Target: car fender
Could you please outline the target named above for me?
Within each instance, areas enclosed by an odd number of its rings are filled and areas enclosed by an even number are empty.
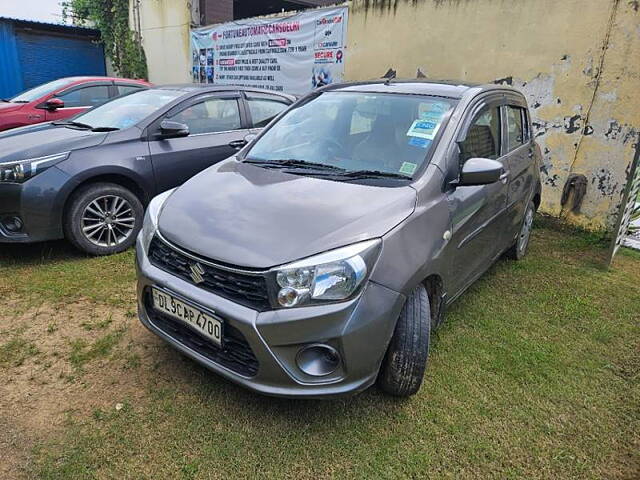
[[[406,296],[420,283],[432,275],[436,275],[441,279],[445,289],[448,282],[448,273],[449,269],[447,253],[448,237],[450,236],[451,222],[450,210],[445,196],[442,191],[443,176],[439,169],[431,164],[425,174],[428,179],[417,188],[416,208],[410,216],[384,236],[381,254],[371,274],[371,280]]]

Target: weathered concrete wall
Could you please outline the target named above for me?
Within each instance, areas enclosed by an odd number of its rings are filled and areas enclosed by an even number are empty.
[[[140,0],[140,13],[142,41],[147,59],[150,81],[157,84],[190,82],[190,61],[189,34],[191,15],[187,0]],[[131,29],[135,29],[134,24]]]
[[[625,174],[637,146],[640,127],[640,26],[639,1],[617,0],[431,0],[352,0],[348,27],[349,49],[346,64],[346,77],[353,80],[379,77],[391,67],[398,71],[398,77],[415,77],[418,69],[431,78],[444,78],[482,82],[503,81],[522,89],[528,98],[536,128],[536,134],[544,153],[548,171],[544,176],[543,210],[552,214],[565,216],[574,223],[593,229],[611,227],[624,189]],[[560,207],[560,196],[566,179],[570,173],[586,174],[589,184],[580,214],[575,215]]]

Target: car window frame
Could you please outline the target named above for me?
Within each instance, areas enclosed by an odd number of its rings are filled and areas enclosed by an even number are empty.
[[[177,98],[177,103],[171,106],[161,113],[151,122],[146,126],[146,136],[148,141],[159,140],[156,137],[160,130],[160,125],[164,119],[168,119],[186,109],[194,105],[210,99],[219,98],[227,99],[234,98],[238,102],[241,125],[241,129],[195,134],[189,134],[186,138],[207,135],[215,135],[251,129],[248,125],[244,104],[242,102],[243,98],[239,91],[226,91],[222,92],[209,92],[192,96],[181,100]]]
[[[61,91],[55,93],[48,98],[60,98],[61,95],[72,93],[75,91],[87,88],[105,86],[108,90],[109,96],[106,101],[108,101],[114,97],[111,96],[112,90],[113,82],[107,81],[99,81],[95,82],[89,82],[73,85]],[[89,109],[102,104],[100,102],[99,104],[93,105],[73,106],[67,107],[66,105],[58,110],[84,108],[84,109]],[[47,99],[35,108],[46,109],[45,103],[49,99]]]
[[[461,167],[460,156],[463,154],[460,145],[466,138],[470,129],[478,119],[482,115],[489,109],[496,109],[500,117],[499,122],[499,134],[500,144],[497,152],[498,156],[495,160],[499,161],[506,155],[505,148],[505,133],[506,135],[504,124],[503,99],[495,99],[488,102],[478,103],[472,110],[470,116],[465,113],[465,117],[461,123],[463,124],[456,141],[458,148],[457,161],[459,169]]]
[[[527,108],[520,105],[516,105],[509,101],[508,100],[502,108],[504,112],[504,119],[503,126],[507,140],[506,148],[507,148],[506,154],[511,153],[525,146],[529,145],[530,141],[530,131],[528,127],[527,116]],[[510,137],[509,133],[508,116],[507,112],[510,106],[511,107],[519,110],[520,114],[521,126],[522,143],[512,148],[510,144]],[[526,138],[525,136],[525,132],[527,132]]]
[[[267,126],[261,127],[255,125],[251,114],[251,110],[249,104],[249,100],[253,99],[262,100],[273,101],[284,104],[287,107],[271,119],[272,121],[279,117],[284,112],[289,109],[294,102],[286,97],[279,95],[259,92],[243,91],[242,96],[243,102],[245,106],[247,119],[250,126],[249,128],[256,129],[262,129]]]

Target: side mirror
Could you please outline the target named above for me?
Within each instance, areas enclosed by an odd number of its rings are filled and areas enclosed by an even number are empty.
[[[163,120],[160,125],[160,138],[175,138],[186,137],[190,135],[189,127],[185,124],[178,122],[167,120]]]
[[[503,164],[495,160],[484,158],[470,158],[463,164],[459,180],[458,179],[457,186],[468,186],[487,185],[499,181],[504,171]]]
[[[44,103],[44,108],[50,111],[54,111],[61,108],[64,108],[65,105],[63,100],[53,97],[55,98],[51,98]]]

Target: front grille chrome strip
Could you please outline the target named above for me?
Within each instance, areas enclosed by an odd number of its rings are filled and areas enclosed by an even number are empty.
[[[170,248],[195,261],[218,269],[240,274],[255,276],[263,276],[270,271],[269,269],[261,270],[257,270],[241,269],[219,264],[201,257],[195,255],[177,246],[168,240],[157,230],[155,234],[162,242]]]

